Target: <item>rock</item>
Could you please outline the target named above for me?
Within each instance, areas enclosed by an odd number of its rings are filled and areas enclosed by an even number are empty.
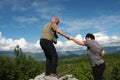
[[[66,75],[59,78],[49,76],[45,76],[45,73],[43,73],[39,75],[34,78],[34,80],[79,80],[75,78],[74,79],[72,75]]]
[[[45,80],[59,80],[55,77],[45,76]]]
[[[36,76],[34,80],[45,80],[45,73],[42,74],[37,76]]]

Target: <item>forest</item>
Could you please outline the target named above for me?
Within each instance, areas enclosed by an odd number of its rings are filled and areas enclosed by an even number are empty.
[[[27,57],[19,46],[16,46],[14,50],[15,56],[15,58],[14,59],[9,57],[10,56],[0,56],[0,80],[26,80],[33,79],[38,75],[42,73],[44,73],[45,69],[45,62],[43,61],[39,61],[39,62],[33,59],[31,56]],[[86,56],[83,57],[70,59],[65,59],[59,60],[58,65],[57,71],[62,74],[64,75],[68,74],[72,75],[79,80],[93,80],[92,72],[91,67],[89,63],[88,57]],[[104,80],[120,80],[120,51],[118,51],[111,53],[107,54],[103,57],[106,63],[106,69],[104,73]]]

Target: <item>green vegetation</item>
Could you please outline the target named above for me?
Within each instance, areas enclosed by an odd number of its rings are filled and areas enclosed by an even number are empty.
[[[0,56],[0,80],[29,80],[29,79],[34,77],[42,72],[43,72],[44,68],[44,65],[39,63],[30,57],[26,57],[25,54],[24,55],[21,48],[18,47],[20,46],[16,46],[15,50],[14,50],[16,57],[17,58],[13,59],[7,56]]]
[[[26,57],[25,53],[23,53],[21,48],[18,47],[20,46],[16,46],[14,50],[15,54],[16,57],[14,59],[9,57],[10,56],[0,56],[0,80],[28,80],[35,77],[36,76],[44,72],[45,70],[45,66],[44,62],[40,62],[36,61],[31,57]],[[64,75],[69,74],[73,75],[75,77],[80,80],[93,80],[92,72],[91,67],[89,63],[88,57],[86,56],[84,57],[82,57],[73,59],[63,60],[59,60],[58,67],[58,72],[64,74]],[[120,80],[120,52],[109,54],[106,54],[104,57],[104,59],[106,63],[106,69],[104,73],[104,80]]]

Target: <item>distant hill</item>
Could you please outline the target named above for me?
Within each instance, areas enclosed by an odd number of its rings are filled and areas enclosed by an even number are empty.
[[[4,55],[2,56],[6,55],[11,57],[14,58],[15,56],[13,51],[0,51],[0,55]]]
[[[120,51],[120,46],[113,46],[115,47],[109,46],[107,46],[103,48],[106,50],[104,51],[109,52]]]
[[[86,50],[77,50],[75,51],[58,51],[59,59],[69,59],[79,57],[86,56]],[[34,59],[39,61],[44,60],[45,60],[45,57],[43,52],[39,53],[35,53],[25,52],[26,55],[29,56],[33,57]],[[109,47],[104,47],[104,48],[107,53],[111,53],[116,51],[120,51],[120,46],[111,47],[107,46]],[[6,55],[11,57],[14,58],[15,56],[13,51],[0,51],[0,55]]]

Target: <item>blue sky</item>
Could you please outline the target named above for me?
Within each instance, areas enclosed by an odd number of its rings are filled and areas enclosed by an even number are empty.
[[[100,41],[102,45],[107,46],[120,46],[120,0],[0,0],[0,49],[3,50],[11,50],[13,49],[15,45],[19,44],[22,48],[26,50],[31,51],[31,49],[36,48],[34,49],[36,52],[36,49],[39,50],[39,40],[41,33],[43,27],[45,23],[49,22],[53,16],[58,16],[60,19],[60,24],[58,25],[60,29],[64,32],[69,35],[80,39],[84,39],[84,36],[88,33],[92,33],[96,36],[98,41]],[[56,49],[61,48],[62,50],[70,50],[73,46],[79,48],[79,47],[70,41],[69,41],[63,37],[59,36],[58,43],[56,46],[58,48]],[[64,45],[64,49],[63,48]]]

